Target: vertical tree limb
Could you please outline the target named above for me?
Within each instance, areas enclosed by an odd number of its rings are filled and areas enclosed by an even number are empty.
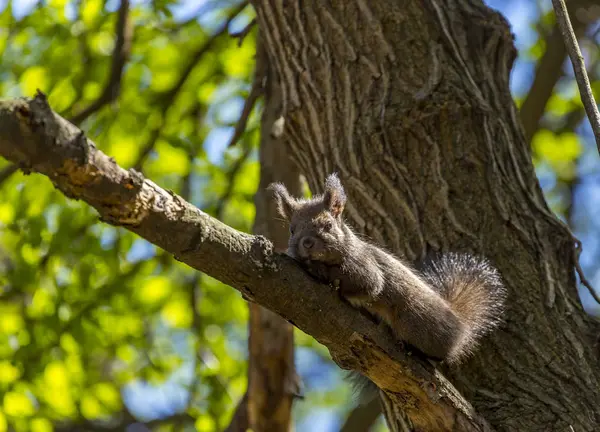
[[[258,431],[289,432],[292,424],[291,412],[293,400],[299,394],[299,380],[295,371],[294,362],[293,327],[279,316],[255,303],[249,303],[250,314],[249,331],[249,349],[248,390],[240,402],[226,432],[245,432],[248,428]],[[287,248],[288,230],[283,224],[273,223],[275,219],[275,210],[273,202],[266,188],[271,182],[278,181],[283,182],[293,191],[300,193],[299,173],[296,167],[292,165],[278,139],[269,133],[278,115],[279,91],[274,81],[269,81],[270,88],[265,99],[265,109],[262,115],[261,126],[260,161],[261,170],[259,187],[255,197],[256,215],[254,226],[255,234],[263,235],[273,241],[276,250],[282,251]],[[259,85],[269,64],[259,39],[257,46],[255,81],[252,88],[263,88]]]

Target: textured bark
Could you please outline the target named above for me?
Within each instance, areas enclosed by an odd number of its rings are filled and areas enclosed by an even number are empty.
[[[474,251],[488,256],[500,270],[510,291],[506,326],[485,341],[476,356],[459,369],[447,371],[462,392],[497,430],[514,431],[593,431],[600,422],[600,366],[589,336],[599,329],[584,313],[577,295],[574,267],[573,239],[569,231],[548,209],[536,178],[522,128],[509,89],[509,73],[516,53],[506,19],[477,0],[442,1],[349,0],[342,2],[318,0],[254,0],[259,26],[264,36],[269,57],[281,77],[285,123],[285,142],[292,157],[306,176],[313,191],[319,192],[325,174],[337,170],[350,195],[347,216],[356,229],[412,261],[432,250]],[[415,423],[410,402],[401,404]]]
[[[33,100],[18,99],[0,102],[0,155],[19,166],[25,172],[38,172],[49,177],[55,186],[68,197],[83,200],[97,210],[104,222],[124,227],[174,255],[177,259],[239,290],[243,297],[273,311],[326,346],[337,364],[346,369],[357,369],[386,391],[388,399],[393,404],[404,404],[414,424],[422,430],[490,431],[489,426],[460,395],[452,385],[426,361],[403,351],[390,334],[340,300],[333,289],[318,283],[303,271],[289,257],[275,252],[272,243],[262,236],[252,236],[239,232],[208,216],[172,192],[166,191],[133,170],[126,171],[99,150],[79,130],[51,110],[44,96],[40,94]],[[238,418],[243,420],[243,411]]]
[[[257,304],[250,303],[249,372],[249,407],[250,429],[257,431],[286,432],[292,430],[291,413],[293,399],[300,394],[299,382],[294,366],[293,326],[274,313]],[[265,236],[273,241],[275,250],[285,251],[287,243],[287,229],[280,224],[272,224],[276,212],[272,202],[265,189],[271,181],[282,181],[294,189],[299,189],[299,176],[297,170],[293,168],[284,173],[283,168],[290,168],[290,162],[285,160],[280,148],[275,147],[276,141],[271,139],[263,139],[261,149],[261,176],[260,187],[256,198],[257,208],[255,232]]]

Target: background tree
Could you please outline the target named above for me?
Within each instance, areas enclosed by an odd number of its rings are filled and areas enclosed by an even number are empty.
[[[196,426],[200,430],[221,430],[228,425],[234,407],[246,389],[246,305],[233,290],[174,261],[169,255],[126,231],[98,223],[95,212],[83,204],[67,200],[40,176],[23,177],[12,165],[1,162],[1,286],[0,386],[3,395],[0,428],[44,430],[120,429],[129,424]],[[83,128],[104,152],[114,157],[122,167],[135,167],[162,186],[171,189],[233,227],[250,232],[254,214],[253,196],[258,184],[258,104],[245,123],[238,123],[246,99],[255,100],[262,82],[260,69],[253,72],[256,32],[253,9],[245,4],[169,2],[143,3],[84,1],[40,4],[27,9],[19,2],[5,4],[2,14],[2,80],[0,93],[4,96],[33,95],[37,87],[47,93],[51,107]],[[547,2],[536,9],[527,2],[515,1],[501,5],[515,26],[519,51],[512,87],[542,187],[554,212],[564,218],[586,245],[582,261],[590,280],[596,279],[596,206],[587,205],[595,195],[598,159],[564,53]],[[266,4],[257,22],[269,48],[270,79],[279,71],[292,71],[309,84],[290,84],[290,75],[281,77],[288,91],[284,104],[287,114],[284,141],[315,191],[325,168],[342,170],[329,137],[315,127],[343,114],[319,111],[329,104],[308,110],[302,105],[328,90],[315,71],[326,70],[312,52],[293,52],[322,29],[342,51],[328,51],[329,59],[344,61],[378,42],[367,37],[345,39],[355,29],[337,26],[341,10],[315,13],[321,22],[299,17],[298,30],[311,21],[320,24],[309,32],[298,32],[274,45],[281,21],[270,21]],[[425,249],[423,245],[479,249],[497,257],[503,254],[489,241],[474,245],[468,231],[457,236],[422,215],[435,215],[418,190],[422,176],[408,186],[383,187],[383,179],[364,176],[350,185],[353,222],[375,239],[413,258]],[[337,427],[331,413],[342,415],[350,406],[348,389],[340,383],[338,367],[332,367],[326,349],[298,331],[297,363],[308,392],[305,400],[295,406],[299,430],[305,424]],[[598,79],[597,12],[590,1],[573,2],[569,3],[596,88]],[[501,372],[509,361],[503,356],[498,367],[481,377],[479,358],[454,380],[493,424],[507,414],[489,403],[501,393],[471,392],[473,376],[478,384]],[[546,396],[548,389],[518,388],[512,380],[505,396],[534,407],[543,400],[545,421],[560,428],[576,410]],[[363,191],[380,186],[383,200],[395,189],[411,197],[415,206],[405,213],[376,215],[371,226],[361,223],[361,216],[376,210]],[[419,117],[428,98],[418,101],[401,101],[402,116],[387,109],[386,126],[392,119],[406,118],[406,129],[440,119]],[[407,148],[424,152],[398,155],[397,160],[413,157],[413,169],[436,152],[442,139],[412,146],[407,136],[388,129],[388,136],[401,136]],[[553,294],[542,297],[549,316],[559,315],[554,305],[568,298],[569,314],[581,317],[568,290],[573,284],[558,284]],[[419,87],[436,96],[441,88],[415,85],[413,74],[399,74],[376,81],[411,94]],[[364,142],[364,133],[374,130],[368,104],[338,124],[357,123],[356,143]],[[590,361],[590,346],[578,335],[571,342],[578,366]],[[379,27],[388,38],[394,28],[404,32],[403,41],[417,37],[409,21],[399,19],[392,27]],[[545,347],[532,347],[533,354],[554,372],[566,359],[544,358]],[[539,304],[526,317],[515,313],[516,326],[540,324]],[[415,55],[405,44],[395,48],[412,52],[400,72],[432,62]],[[505,143],[519,141],[518,131],[510,130],[511,140],[495,130],[493,137]],[[418,209],[418,229],[409,229],[406,217]],[[596,310],[585,288],[580,292],[589,312]],[[515,271],[514,262],[499,257],[507,274]],[[446,16],[432,4],[422,16]],[[270,98],[271,124],[278,113],[271,88]],[[519,168],[526,166],[527,154],[506,152],[519,158]],[[449,63],[437,69],[448,84]],[[566,282],[570,265],[553,278]],[[356,155],[373,156],[373,151],[355,147]],[[319,142],[327,147],[319,160],[322,148],[302,151]],[[335,99],[345,94],[342,87],[332,87]],[[336,86],[349,77],[341,67]],[[227,33],[241,32],[242,46]],[[478,224],[473,236],[479,239],[485,226]],[[395,227],[407,227],[402,236],[394,236]],[[476,154],[472,136],[465,148]],[[367,54],[358,63],[372,68]],[[568,323],[554,323],[555,328],[571,329]],[[311,67],[298,71],[299,67],[309,58]],[[377,7],[370,25],[377,29]],[[445,58],[442,48],[430,58]],[[510,50],[506,40],[499,40],[502,49]],[[482,12],[482,27],[491,15]],[[563,378],[577,381],[577,374]]]

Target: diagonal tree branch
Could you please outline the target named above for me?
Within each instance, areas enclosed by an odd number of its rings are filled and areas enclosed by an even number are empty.
[[[112,56],[112,60],[109,78],[100,96],[86,108],[72,117],[70,121],[76,124],[80,123],[105,105],[115,100],[119,94],[122,78],[124,68],[130,54],[131,44],[133,29],[129,20],[129,0],[121,0],[116,26],[116,37],[114,50]]]
[[[564,0],[552,0],[553,6],[558,24],[564,39],[564,43],[572,63],[577,83],[579,88],[582,101],[593,131],[599,153],[600,153],[600,114],[591,89],[588,77],[586,72],[584,59],[578,45],[577,38],[574,32]]]
[[[245,131],[248,119],[258,99],[263,93],[263,82],[266,76],[267,59],[265,51],[261,47],[260,43],[257,43],[256,58],[255,70],[250,92],[244,104],[240,117],[237,122],[232,136],[228,144],[228,147],[234,147]]]
[[[161,106],[161,116],[162,122],[153,130],[149,139],[141,148],[137,161],[134,166],[136,170],[141,171],[143,165],[153,149],[161,133],[161,128],[167,112],[174,102],[176,98],[193,71],[205,55],[213,49],[214,45],[220,37],[227,33],[230,24],[245,8],[249,4],[246,2],[242,2],[231,11],[223,23],[212,36],[209,37],[194,53],[191,57],[179,78],[171,88],[158,95],[159,102]]]
[[[563,66],[567,53],[566,49],[563,42],[559,26],[557,24],[544,40],[546,49],[543,55],[537,64],[534,78],[530,89],[519,111],[527,142],[531,142],[531,140],[540,127],[540,121],[545,111],[548,102],[554,90],[555,86],[563,74]],[[573,25],[575,34],[580,35],[585,31],[587,23],[575,18]],[[573,10],[590,4],[591,0],[576,0],[569,3],[569,8]]]
[[[240,291],[245,298],[273,311],[313,337],[328,348],[335,362],[342,368],[358,370],[373,381],[393,403],[404,406],[416,427],[423,430],[490,431],[490,426],[440,373],[416,354],[407,355],[390,334],[378,328],[376,324],[339,299],[335,292],[314,281],[288,257],[273,251],[273,245],[262,236],[254,236],[238,232],[204,213],[172,192],[166,191],[133,170],[126,171],[104,154],[74,126],[51,110],[44,95],[39,92],[35,99],[17,99],[0,102],[0,155],[16,164],[26,172],[34,171],[49,177],[55,186],[68,197],[83,200],[98,211],[102,220],[113,225],[122,226],[163,249],[191,267],[206,273]]]

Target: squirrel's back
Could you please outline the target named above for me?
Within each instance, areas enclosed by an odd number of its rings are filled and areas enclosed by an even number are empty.
[[[452,362],[459,361],[476,347],[482,337],[494,329],[500,324],[506,297],[506,290],[499,273],[486,259],[468,254],[458,253],[445,253],[427,261],[421,266],[421,277],[446,300],[452,309],[465,325],[466,333],[463,341],[448,360]]]

